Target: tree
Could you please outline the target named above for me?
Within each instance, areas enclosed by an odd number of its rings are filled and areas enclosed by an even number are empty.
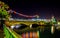
[[[52,24],[56,24],[57,22],[57,21],[53,15],[51,21]]]
[[[3,18],[6,18],[4,19],[8,20],[9,13],[7,11],[9,7],[9,6],[5,4],[5,3],[0,1],[0,15],[1,27],[3,27],[4,22]]]
[[[9,6],[5,4],[5,3],[0,1],[0,17],[5,18],[7,18],[9,15],[7,11],[7,10],[9,7]]]

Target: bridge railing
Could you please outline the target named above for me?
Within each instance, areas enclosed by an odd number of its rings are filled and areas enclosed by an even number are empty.
[[[6,25],[3,26],[4,30],[5,38],[21,38],[21,36],[16,33],[12,30],[7,27],[6,26]]]

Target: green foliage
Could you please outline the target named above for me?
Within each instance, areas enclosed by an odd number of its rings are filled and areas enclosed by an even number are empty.
[[[4,33],[6,38],[14,38],[14,37],[11,32],[7,29],[5,25],[3,26],[4,30]]]
[[[57,22],[58,21],[54,18],[52,18],[51,21],[52,24],[56,24]]]
[[[0,7],[4,7],[2,8],[7,9],[10,7],[8,5],[3,2],[0,1]]]
[[[5,3],[0,1],[0,18],[4,18],[8,19],[9,14],[8,14],[7,10],[9,7],[9,6],[5,4]]]

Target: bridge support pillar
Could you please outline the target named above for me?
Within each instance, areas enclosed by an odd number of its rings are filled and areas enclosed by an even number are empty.
[[[32,24],[30,24],[30,28],[32,28]]]

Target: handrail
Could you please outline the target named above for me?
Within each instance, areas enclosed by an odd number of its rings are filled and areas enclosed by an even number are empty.
[[[11,29],[7,27],[7,28],[12,35],[16,38],[21,38],[21,36],[19,35]]]
[[[9,37],[14,38],[21,38],[21,36],[17,34],[17,33],[10,29],[11,28],[6,27],[6,25],[4,25],[4,32],[6,36],[6,38],[11,38]],[[8,34],[8,35],[7,36],[7,34]]]

